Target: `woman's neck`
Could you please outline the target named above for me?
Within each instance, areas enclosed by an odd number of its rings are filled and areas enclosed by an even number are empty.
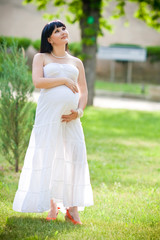
[[[53,54],[58,57],[62,57],[66,55],[65,46],[66,45],[62,46],[54,46],[54,47],[52,51]]]

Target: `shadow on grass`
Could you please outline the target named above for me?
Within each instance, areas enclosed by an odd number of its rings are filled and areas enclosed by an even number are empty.
[[[62,219],[58,219],[52,222],[48,222],[44,219],[46,218],[38,217],[22,217],[12,216],[14,217],[9,217],[6,222],[6,224],[2,233],[0,236],[0,239],[6,240],[10,239],[11,240],[16,240],[20,239],[20,240],[24,239],[33,240],[58,239],[61,234],[76,231],[76,232],[83,226],[76,225],[76,226],[71,224],[73,223],[66,222]]]

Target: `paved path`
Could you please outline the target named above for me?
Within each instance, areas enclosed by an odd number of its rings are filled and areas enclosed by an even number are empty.
[[[153,102],[144,100],[140,100],[127,98],[122,98],[104,97],[95,97],[94,100],[94,106],[96,106],[104,108],[122,109],[136,110],[145,111],[160,111],[160,102]]]
[[[105,97],[96,96],[94,99],[94,106],[105,108],[120,109],[138,110],[145,111],[160,111],[160,102],[154,102],[143,100],[132,99],[128,98],[110,97],[105,96]],[[39,96],[39,92],[34,92],[32,101],[33,99],[36,103],[37,101]]]

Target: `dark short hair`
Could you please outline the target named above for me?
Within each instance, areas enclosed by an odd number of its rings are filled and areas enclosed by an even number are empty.
[[[41,38],[41,39],[40,53],[51,53],[51,52],[53,49],[52,45],[48,42],[48,39],[51,35],[55,28],[64,27],[66,27],[64,23],[63,23],[59,20],[55,20],[45,25],[42,31]],[[66,44],[66,51],[68,48],[68,44]]]

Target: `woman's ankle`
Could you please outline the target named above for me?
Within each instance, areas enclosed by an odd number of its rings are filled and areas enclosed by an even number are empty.
[[[74,219],[76,221],[81,222],[80,219],[78,209],[78,207],[69,207],[68,209],[70,214]]]
[[[78,207],[76,206],[72,207],[69,207],[69,212],[77,213],[78,211]]]
[[[57,206],[56,201],[55,203],[52,199],[50,202],[51,209],[50,207],[51,212],[52,211],[57,209]]]

